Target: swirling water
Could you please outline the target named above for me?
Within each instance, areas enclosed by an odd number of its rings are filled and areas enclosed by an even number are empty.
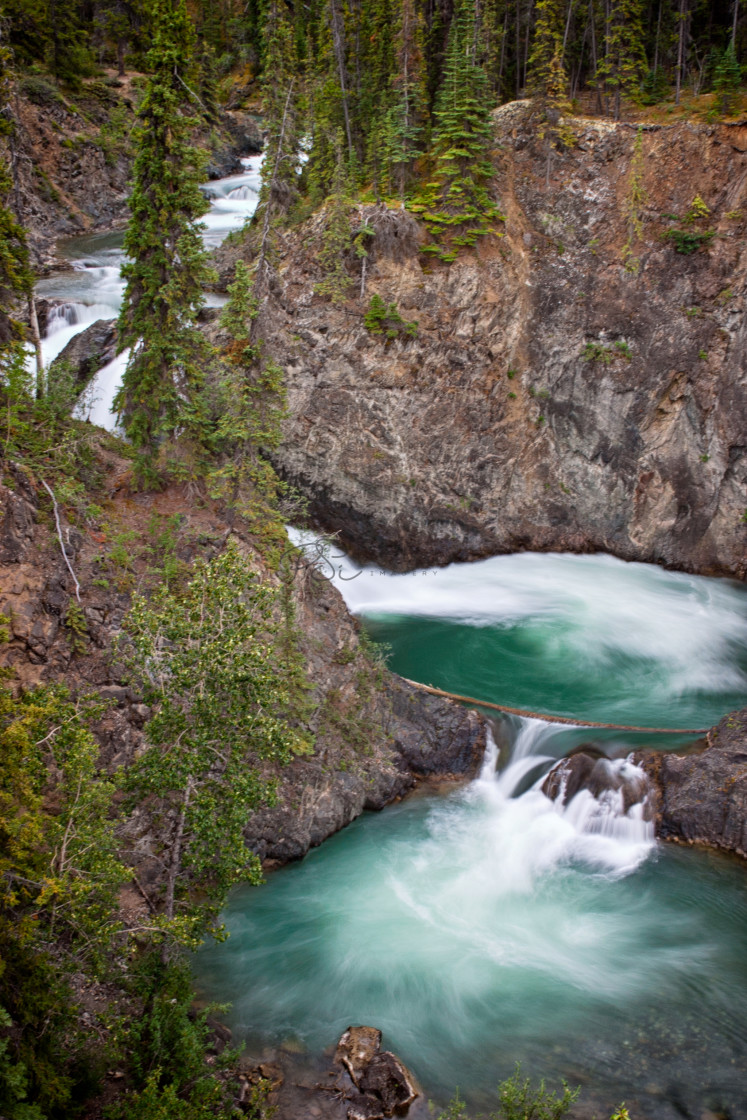
[[[97,320],[115,318],[120,310],[125,286],[121,276],[124,254],[122,249],[123,231],[116,231],[67,239],[58,245],[58,254],[71,263],[71,270],[56,273],[40,281],[36,287],[37,297],[54,301],[42,341],[42,356],[47,366],[59,355],[70,340]],[[230,233],[240,228],[256,209],[259,192],[262,155],[242,159],[243,173],[205,184],[203,188],[211,206],[202,220],[202,237],[207,248],[214,248]],[[97,373],[79,408],[80,415],[105,428],[114,429],[116,422],[111,407],[127,363],[129,351],[123,351]],[[209,306],[221,305],[220,297],[208,295],[205,302]]]
[[[495,726],[501,749],[489,750],[479,779],[445,794],[421,793],[379,814],[367,814],[297,864],[273,873],[263,887],[236,891],[225,913],[230,939],[199,954],[196,971],[208,996],[232,1002],[231,1025],[257,1049],[292,1039],[317,1052],[330,1045],[351,1021],[377,1025],[434,1096],[445,1099],[457,1085],[470,1104],[489,1107],[494,1086],[520,1061],[526,1073],[580,1085],[587,1108],[601,1112],[626,1099],[635,1117],[747,1117],[747,880],[743,864],[721,855],[657,844],[639,811],[600,805],[584,792],[563,810],[537,788],[551,761],[589,739],[618,756],[636,745],[672,746],[648,736],[574,729],[510,716]],[[581,557],[525,554],[408,575],[393,575],[333,557],[325,566],[373,637],[389,642],[391,667],[413,678],[495,702],[612,722],[678,727],[704,727],[747,700],[747,591],[740,585],[667,572],[602,556]]]

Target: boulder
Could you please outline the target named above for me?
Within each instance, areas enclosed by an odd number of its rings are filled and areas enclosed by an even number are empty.
[[[410,1105],[419,1095],[415,1080],[404,1064],[392,1052],[380,1050],[382,1034],[377,1028],[364,1026],[351,1026],[343,1034],[338,1042],[334,1061],[345,1068],[358,1092],[348,1095],[349,1106],[347,1112],[348,1120],[376,1120],[406,1113]]]
[[[334,1060],[346,1068],[356,1088],[360,1088],[361,1079],[370,1062],[379,1053],[382,1039],[381,1031],[373,1027],[361,1026],[350,1026],[342,1035],[337,1045]]]
[[[113,359],[116,355],[117,339],[116,320],[98,320],[72,339],[67,344],[52,364],[50,376],[54,378],[54,369],[65,362],[71,368],[76,385],[81,389],[86,385],[96,372]]]
[[[552,800],[561,800],[564,806],[570,803],[581,790],[587,790],[597,800],[607,792],[620,792],[622,796],[621,812],[626,814],[633,805],[646,802],[650,787],[647,778],[638,767],[621,760],[610,760],[597,748],[592,745],[584,745],[575,749],[553,766],[547,775],[542,786],[542,792]]]
[[[726,715],[708,734],[706,738],[686,753],[642,752],[635,757],[650,779],[654,790],[654,809],[657,835],[664,839],[702,844],[726,850],[747,858],[747,708]]]

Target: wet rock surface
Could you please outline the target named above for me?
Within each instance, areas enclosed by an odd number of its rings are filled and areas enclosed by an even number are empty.
[[[54,378],[56,372],[65,363],[71,370],[76,386],[82,389],[99,369],[110,362],[117,354],[117,332],[115,320],[98,320],[70,340],[58,356],[51,368],[50,377]]]
[[[542,785],[542,791],[549,799],[560,801],[563,806],[567,806],[580,791],[585,790],[598,800],[609,794],[620,794],[619,808],[621,813],[626,814],[633,805],[645,805],[650,791],[649,782],[637,767],[620,760],[614,762],[593,746],[585,745],[576,749],[553,766]],[[643,814],[648,818],[648,811]]]
[[[747,708],[725,716],[708,734],[705,742],[685,753],[665,753],[643,752],[636,756],[652,783],[655,793],[654,807],[657,835],[664,839],[709,845],[747,857]]]

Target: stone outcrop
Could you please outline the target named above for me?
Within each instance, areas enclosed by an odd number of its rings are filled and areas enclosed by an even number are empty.
[[[686,753],[644,752],[636,757],[648,775],[655,792],[654,808],[657,834],[663,839],[703,844],[733,852],[747,858],[747,708],[725,716],[708,734],[706,742]]]
[[[364,205],[354,222],[369,225],[366,292],[360,300],[361,260],[350,250],[350,299],[337,307],[316,293],[324,215],[284,234],[261,328],[268,349],[286,370],[290,412],[276,466],[307,495],[315,522],[338,533],[348,552],[399,569],[524,549],[594,551],[706,573],[747,574],[747,405],[745,321],[747,128],[685,123],[642,130],[637,166],[635,128],[598,120],[571,120],[576,144],[548,159],[527,102],[496,109],[496,199],[506,217],[500,233],[447,265],[422,254],[423,229],[407,211]],[[372,293],[395,302],[404,318],[419,323],[416,338],[371,335],[362,321]],[[680,227],[715,234],[690,255],[680,254],[667,234]],[[634,175],[647,195],[639,207],[642,236],[639,241],[629,219]],[[218,252],[222,277],[228,281],[241,248],[235,241]],[[698,194],[711,212],[692,227],[686,218]]]
[[[61,351],[51,368],[50,377],[54,378],[54,369],[65,362],[70,369],[77,387],[84,388],[95,373],[115,357],[117,348],[116,320],[97,320],[79,334],[73,337]]]

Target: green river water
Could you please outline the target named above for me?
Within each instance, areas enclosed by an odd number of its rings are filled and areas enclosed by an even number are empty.
[[[491,751],[478,781],[442,795],[417,795],[378,814],[367,814],[296,865],[274,872],[263,887],[236,891],[225,914],[230,940],[202,951],[197,960],[198,979],[209,998],[231,1002],[230,1025],[254,1049],[291,1043],[314,1054],[331,1045],[350,1022],[376,1025],[436,1100],[447,1100],[456,1086],[475,1108],[490,1107],[493,1087],[520,1062],[524,1071],[556,1084],[565,1077],[600,1114],[625,1099],[633,1116],[747,1119],[747,876],[742,862],[719,854],[657,844],[644,820],[581,795],[564,810],[545,799],[535,784],[554,760],[579,743],[593,741],[614,755],[641,744],[672,747],[681,740],[574,729],[510,717],[495,724],[501,760]],[[747,700],[747,593],[741,585],[668,572],[603,556],[581,557],[525,554],[395,577],[336,557],[325,566],[374,639],[390,644],[390,666],[414,679],[502,704],[588,719],[666,727],[705,727]]]

